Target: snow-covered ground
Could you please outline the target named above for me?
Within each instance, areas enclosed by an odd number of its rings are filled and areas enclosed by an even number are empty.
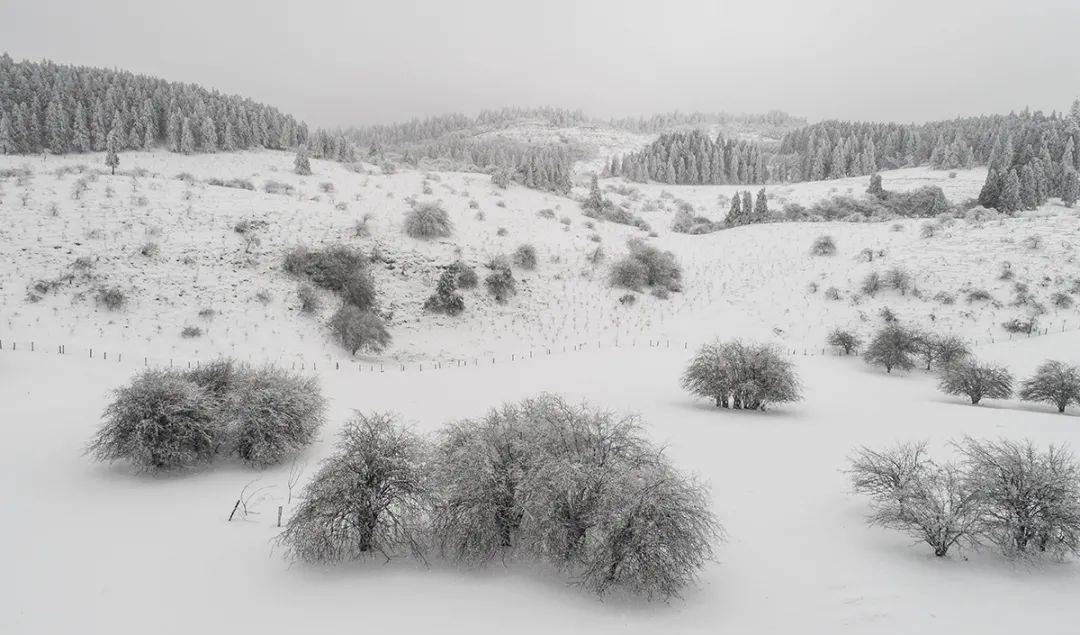
[[[677,198],[710,217],[722,218],[735,187],[604,184],[654,227],[651,243],[674,252],[683,266],[685,291],[663,301],[645,293],[627,307],[585,255],[599,244],[613,260],[641,230],[589,220],[574,200],[520,188],[496,190],[485,175],[404,171],[390,175],[352,172],[337,164],[313,161],[314,176],[296,177],[289,153],[256,152],[187,157],[157,152],[122,154],[122,169],[145,169],[142,177],[98,175],[74,198],[79,173],[57,173],[60,166],[100,166],[100,155],[40,158],[0,157],[0,170],[26,164],[33,176],[0,180],[0,417],[9,433],[0,501],[4,571],[0,584],[0,632],[173,633],[249,630],[265,633],[330,632],[474,632],[995,633],[1074,634],[1079,620],[1080,564],[1012,565],[990,552],[939,559],[904,535],[864,526],[865,501],[851,494],[843,470],[853,447],[928,437],[938,453],[964,434],[1080,445],[1080,413],[992,400],[977,408],[940,395],[930,374],[886,375],[857,360],[823,353],[824,333],[838,325],[870,333],[887,306],[904,321],[961,334],[977,343],[977,353],[1026,377],[1045,357],[1080,362],[1080,312],[1050,303],[1079,277],[1080,216],[1052,204],[1026,217],[981,223],[954,221],[924,239],[920,221],[759,225],[692,237],[668,231]],[[276,508],[288,502],[291,465],[255,472],[236,464],[165,477],[138,476],[125,466],[98,466],[81,453],[112,390],[146,364],[188,365],[221,354],[303,368],[318,375],[332,406],[327,427],[300,459],[305,483],[351,409],[395,411],[422,432],[543,390],[644,416],[650,437],[668,445],[674,463],[707,479],[728,539],[696,587],[668,605],[615,596],[599,601],[549,571],[512,562],[470,572],[435,561],[428,570],[407,560],[320,569],[287,563],[274,547]],[[294,245],[332,242],[379,250],[386,258],[376,271],[395,344],[384,357],[354,360],[327,339],[323,325],[333,303],[315,318],[299,313],[295,281],[280,270],[283,253]],[[696,344],[736,336],[772,341],[791,353],[805,384],[805,401],[762,413],[719,411],[682,393],[677,377]],[[457,319],[423,314],[419,307],[434,286],[439,266],[459,257],[478,265],[527,241],[538,248],[541,263],[534,272],[517,271],[519,294],[500,306],[481,289],[465,292],[467,311]],[[441,200],[457,227],[451,238],[426,243],[405,237],[400,225],[409,197]],[[939,184],[954,201],[977,195],[984,173],[905,169],[882,174],[887,190]],[[769,187],[772,206],[865,190],[866,178]],[[909,270],[920,293],[881,292],[871,299],[857,291],[865,274],[897,267]],[[1038,336],[1010,337],[999,324],[1032,307],[1042,303]],[[225,522],[240,491],[251,481],[264,489],[246,520]],[[125,310],[108,313],[92,297],[100,286],[119,286],[132,298]],[[837,240],[836,256],[811,257],[810,244],[823,233]],[[265,221],[253,246],[232,229],[241,220]],[[84,256],[78,275],[29,300],[36,281],[63,279]],[[206,185],[207,178],[252,180],[256,191]],[[1016,282],[1026,283],[1034,300],[1013,307]],[[354,222],[370,213],[371,237],[354,237]],[[268,179],[290,184],[293,194],[265,194]],[[967,291],[985,288],[994,300],[968,302]],[[186,325],[201,326],[203,337],[181,338]],[[862,262],[864,247],[885,255]],[[1013,278],[999,279],[1006,260]],[[835,285],[839,301],[824,296]]]
[[[991,551],[941,559],[903,534],[864,526],[865,501],[850,493],[843,470],[853,446],[927,437],[940,455],[947,440],[965,436],[1026,438],[1080,447],[1080,415],[993,401],[977,408],[939,394],[929,374],[886,375],[853,358],[808,357],[795,360],[806,385],[806,401],[764,413],[721,411],[683,395],[677,381],[687,350],[627,347],[468,367],[362,375],[325,369],[318,374],[333,405],[320,441],[302,454],[303,484],[328,450],[350,408],[395,410],[422,432],[456,418],[479,415],[492,405],[545,390],[644,415],[650,436],[668,445],[673,462],[710,482],[714,507],[729,535],[696,587],[668,605],[615,596],[600,601],[553,572],[510,562],[471,572],[434,560],[430,570],[404,559],[387,565],[377,560],[325,569],[287,563],[274,545],[276,508],[287,500],[290,464],[258,472],[230,465],[165,477],[136,475],[127,466],[100,466],[81,454],[111,388],[127,380],[140,364],[24,351],[0,353],[0,397],[9,436],[0,506],[5,574],[0,583],[0,631],[7,633],[136,633],[152,627],[162,633],[250,630],[262,633],[340,632],[362,626],[372,632],[439,633],[795,633],[1074,633],[1079,615],[1080,567],[1077,563],[1010,564]],[[978,353],[1027,375],[1042,358],[1080,350],[1080,336],[1070,333],[979,347]],[[239,493],[253,480],[252,488],[267,487],[246,521],[225,522]]]

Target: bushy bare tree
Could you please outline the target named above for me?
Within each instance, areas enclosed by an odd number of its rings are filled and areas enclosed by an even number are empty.
[[[926,370],[930,371],[935,363],[942,366],[956,362],[967,356],[970,352],[965,341],[957,336],[953,335],[940,335],[927,331],[910,332],[912,350],[924,361]]]
[[[907,443],[882,451],[863,448],[857,452],[849,472],[856,491],[869,495],[872,501],[872,512],[868,519],[869,524],[903,531],[930,545],[936,557],[944,557],[953,546],[976,543],[981,526],[983,510],[983,500],[978,490],[974,488],[958,466],[950,464],[938,466],[927,457],[925,443]]]
[[[914,351],[914,345],[912,336],[908,331],[898,324],[887,324],[875,334],[863,355],[864,359],[870,364],[882,366],[890,373],[895,367],[905,371],[914,368],[915,364],[911,356]]]
[[[1013,377],[1005,367],[991,364],[982,363],[972,358],[968,358],[945,366],[942,371],[939,387],[944,393],[952,395],[963,395],[969,397],[973,405],[978,405],[983,398],[1000,399],[1007,399],[1013,395]]]
[[[737,409],[765,409],[768,404],[797,401],[801,399],[801,386],[792,364],[769,346],[757,344],[747,344],[737,340],[725,343],[717,342],[703,346],[691,361],[682,376],[682,385],[690,394],[713,399],[717,407],[731,407]]]
[[[311,443],[323,422],[325,402],[315,377],[305,378],[271,366],[261,368],[245,372],[235,387],[235,397],[228,408],[230,415],[230,443],[233,450],[240,458],[254,465],[265,466],[279,463]]]
[[[329,326],[335,338],[353,355],[360,351],[367,351],[378,353],[384,350],[391,343],[391,337],[382,319],[371,311],[362,310],[348,303],[344,303],[331,318]]]
[[[827,337],[826,341],[828,345],[833,346],[841,350],[845,355],[849,355],[859,347],[862,343],[862,339],[858,335],[847,330],[838,328],[833,330]]]
[[[127,460],[139,467],[152,470],[166,470],[187,467],[210,461],[223,440],[224,428],[217,419],[217,401],[196,384],[177,372],[165,370],[147,370],[136,377],[130,385],[116,389],[103,415],[103,423],[88,447],[88,452],[100,460]]]
[[[1080,467],[1069,451],[1059,446],[1051,446],[1040,452],[1030,441],[1018,442],[1006,440],[986,441],[969,438],[957,445],[964,457],[971,488],[980,491],[985,500],[984,533],[1008,556],[1023,556],[1045,554],[1060,557],[1070,554],[1080,555]]]
[[[1073,403],[1080,405],[1080,369],[1055,360],[1047,360],[1037,368],[1035,375],[1023,381],[1018,395],[1023,401],[1044,402],[1051,402],[1058,408],[1058,412],[1064,412],[1067,406]]]
[[[334,453],[324,461],[318,472],[302,493],[302,501],[278,538],[293,557],[310,562],[352,560],[379,554],[388,560],[395,555],[406,553],[422,559],[424,552],[423,536],[425,515],[430,505],[424,472],[426,449],[420,439],[396,423],[391,415],[378,413],[368,415],[357,413],[344,427]]]
[[[432,532],[444,552],[463,560],[484,562],[512,549],[525,556],[542,559],[576,575],[581,583],[599,594],[618,586],[649,596],[669,598],[690,582],[710,555],[721,530],[708,508],[707,489],[672,469],[661,452],[641,437],[637,419],[568,404],[557,396],[543,395],[494,410],[481,420],[460,422],[446,431],[437,451],[440,494]]]
[[[518,488],[528,468],[527,433],[523,414],[517,405],[507,404],[479,419],[453,423],[443,430],[436,452],[434,472],[438,490],[438,502],[433,515],[433,532],[437,546],[443,554],[458,560],[475,563],[489,561],[507,549],[514,547],[522,517],[521,503]]]
[[[713,555],[712,546],[722,533],[710,510],[707,490],[697,482],[676,472],[663,461],[646,462],[631,473],[619,474],[607,485],[597,524],[588,537],[582,558],[581,583],[600,594],[618,586],[649,597],[669,598],[678,596],[680,590],[694,581],[697,572]]]

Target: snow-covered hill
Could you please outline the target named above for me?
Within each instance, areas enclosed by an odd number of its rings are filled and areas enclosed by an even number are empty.
[[[265,151],[189,156],[160,152],[124,154],[122,175],[102,174],[98,155],[0,159],[0,169],[24,168],[29,174],[4,178],[0,195],[0,248],[10,256],[0,263],[0,321],[8,338],[49,348],[90,349],[158,361],[192,361],[226,353],[247,359],[293,364],[350,362],[351,358],[328,340],[324,324],[336,301],[326,295],[321,315],[300,314],[296,280],[282,272],[283,254],[296,245],[348,244],[380,255],[375,271],[395,342],[387,355],[361,362],[458,361],[616,343],[659,340],[693,344],[718,335],[761,335],[795,351],[820,351],[824,334],[839,324],[869,331],[885,306],[903,319],[981,340],[1009,337],[999,324],[1040,306],[1039,329],[1080,329],[1076,306],[1054,306],[1054,293],[1076,294],[1079,219],[1073,211],[1050,206],[1028,217],[986,222],[954,221],[937,225],[933,237],[922,237],[924,221],[904,220],[893,223],[802,223],[749,226],[695,237],[668,230],[675,209],[683,200],[704,216],[721,219],[737,186],[670,186],[604,181],[608,196],[648,221],[654,236],[632,227],[586,218],[576,200],[518,187],[498,190],[486,175],[403,170],[387,175],[369,165],[355,172],[337,163],[314,161],[313,176],[293,175],[291,154]],[[443,266],[459,258],[478,267],[526,242],[538,248],[539,264],[535,271],[516,270],[520,293],[502,306],[481,288],[465,292],[466,312],[455,318],[424,313],[422,306]],[[675,253],[684,268],[684,292],[663,300],[643,293],[631,306],[617,301],[624,292],[607,286],[608,263],[625,251],[626,239],[637,237]],[[983,178],[979,169],[954,176],[918,168],[883,173],[885,188],[901,190],[937,183],[955,201],[974,196]],[[451,238],[417,241],[402,233],[402,219],[411,199],[440,201],[456,226]],[[771,206],[812,202],[834,194],[861,193],[865,178],[768,187]],[[894,268],[910,272],[916,292],[903,295],[886,289],[872,298],[858,290],[865,275]],[[94,300],[100,288],[120,288],[130,300],[120,311],[109,311]],[[840,250],[832,257],[811,257],[809,246],[821,234],[833,236]],[[254,190],[208,184],[211,179],[246,181]],[[1017,282],[1027,285],[1028,305],[1014,306]],[[355,224],[367,216],[370,236],[356,236]],[[586,258],[599,245],[607,260],[596,265]],[[185,326],[199,327],[202,337],[182,338]],[[992,298],[967,301],[976,290],[986,290]],[[245,220],[255,228],[246,235],[234,230]],[[876,255],[871,263],[860,254],[867,248]],[[278,184],[278,193],[266,193],[266,184]],[[1013,277],[1000,279],[1006,265]]]

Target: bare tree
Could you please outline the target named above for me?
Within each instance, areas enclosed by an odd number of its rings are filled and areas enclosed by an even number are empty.
[[[984,441],[967,438],[957,446],[964,457],[970,487],[980,492],[985,499],[984,532],[1007,556],[1026,556],[1043,553],[1059,557],[1069,554],[1080,555],[1080,468],[1070,452],[1062,446],[1051,446],[1040,452],[1030,441],[1016,442],[1008,440]]]
[[[888,324],[876,333],[863,355],[864,359],[870,364],[883,366],[889,374],[895,367],[904,370],[911,370],[915,365],[911,355],[915,349],[912,336],[906,329],[896,324]]]
[[[869,524],[904,531],[930,546],[937,557],[945,557],[951,547],[967,544],[976,544],[982,521],[983,500],[978,489],[974,488],[958,466],[950,464],[938,466],[925,455],[925,443],[908,443],[888,450],[878,451],[862,448],[853,460],[850,472],[855,490],[870,495],[873,509],[868,519]]]
[[[1006,399],[1012,396],[1013,388],[1013,378],[1005,367],[989,364],[984,364],[974,359],[966,359],[946,366],[942,371],[939,387],[944,393],[952,395],[964,395],[969,397],[973,405],[978,405],[983,398]]]
[[[1080,404],[1080,369],[1055,360],[1047,360],[1037,368],[1035,375],[1023,382],[1019,392],[1020,398],[1025,401],[1046,402],[1052,402],[1062,414],[1070,403]]]
[[[856,334],[844,329],[834,329],[828,336],[826,340],[828,344],[842,350],[845,355],[849,355],[862,344],[862,339]]]
[[[404,552],[423,559],[423,537],[425,514],[431,503],[424,476],[425,447],[420,439],[396,423],[392,415],[381,413],[368,415],[357,413],[344,425],[335,453],[325,460],[311,482],[303,489],[302,501],[278,538],[293,557],[310,562],[350,560],[380,554],[387,559]]]
[[[745,344],[738,340],[725,343],[717,342],[703,346],[691,361],[682,376],[682,386],[692,394],[713,399],[718,407],[731,407],[737,409],[765,409],[768,404],[797,401],[801,399],[801,385],[792,364],[769,346],[757,344]]]

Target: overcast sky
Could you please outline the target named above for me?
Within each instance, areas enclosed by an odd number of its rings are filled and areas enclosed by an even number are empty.
[[[1080,90],[1080,0],[621,0],[313,0],[290,2],[279,0],[0,0],[0,48],[15,57],[121,68],[241,94],[274,105],[317,125],[378,123],[447,112],[468,112],[507,105],[558,105],[604,116],[683,110],[750,112],[779,109],[816,119],[829,118],[916,121],[1024,108],[1064,110]]]

